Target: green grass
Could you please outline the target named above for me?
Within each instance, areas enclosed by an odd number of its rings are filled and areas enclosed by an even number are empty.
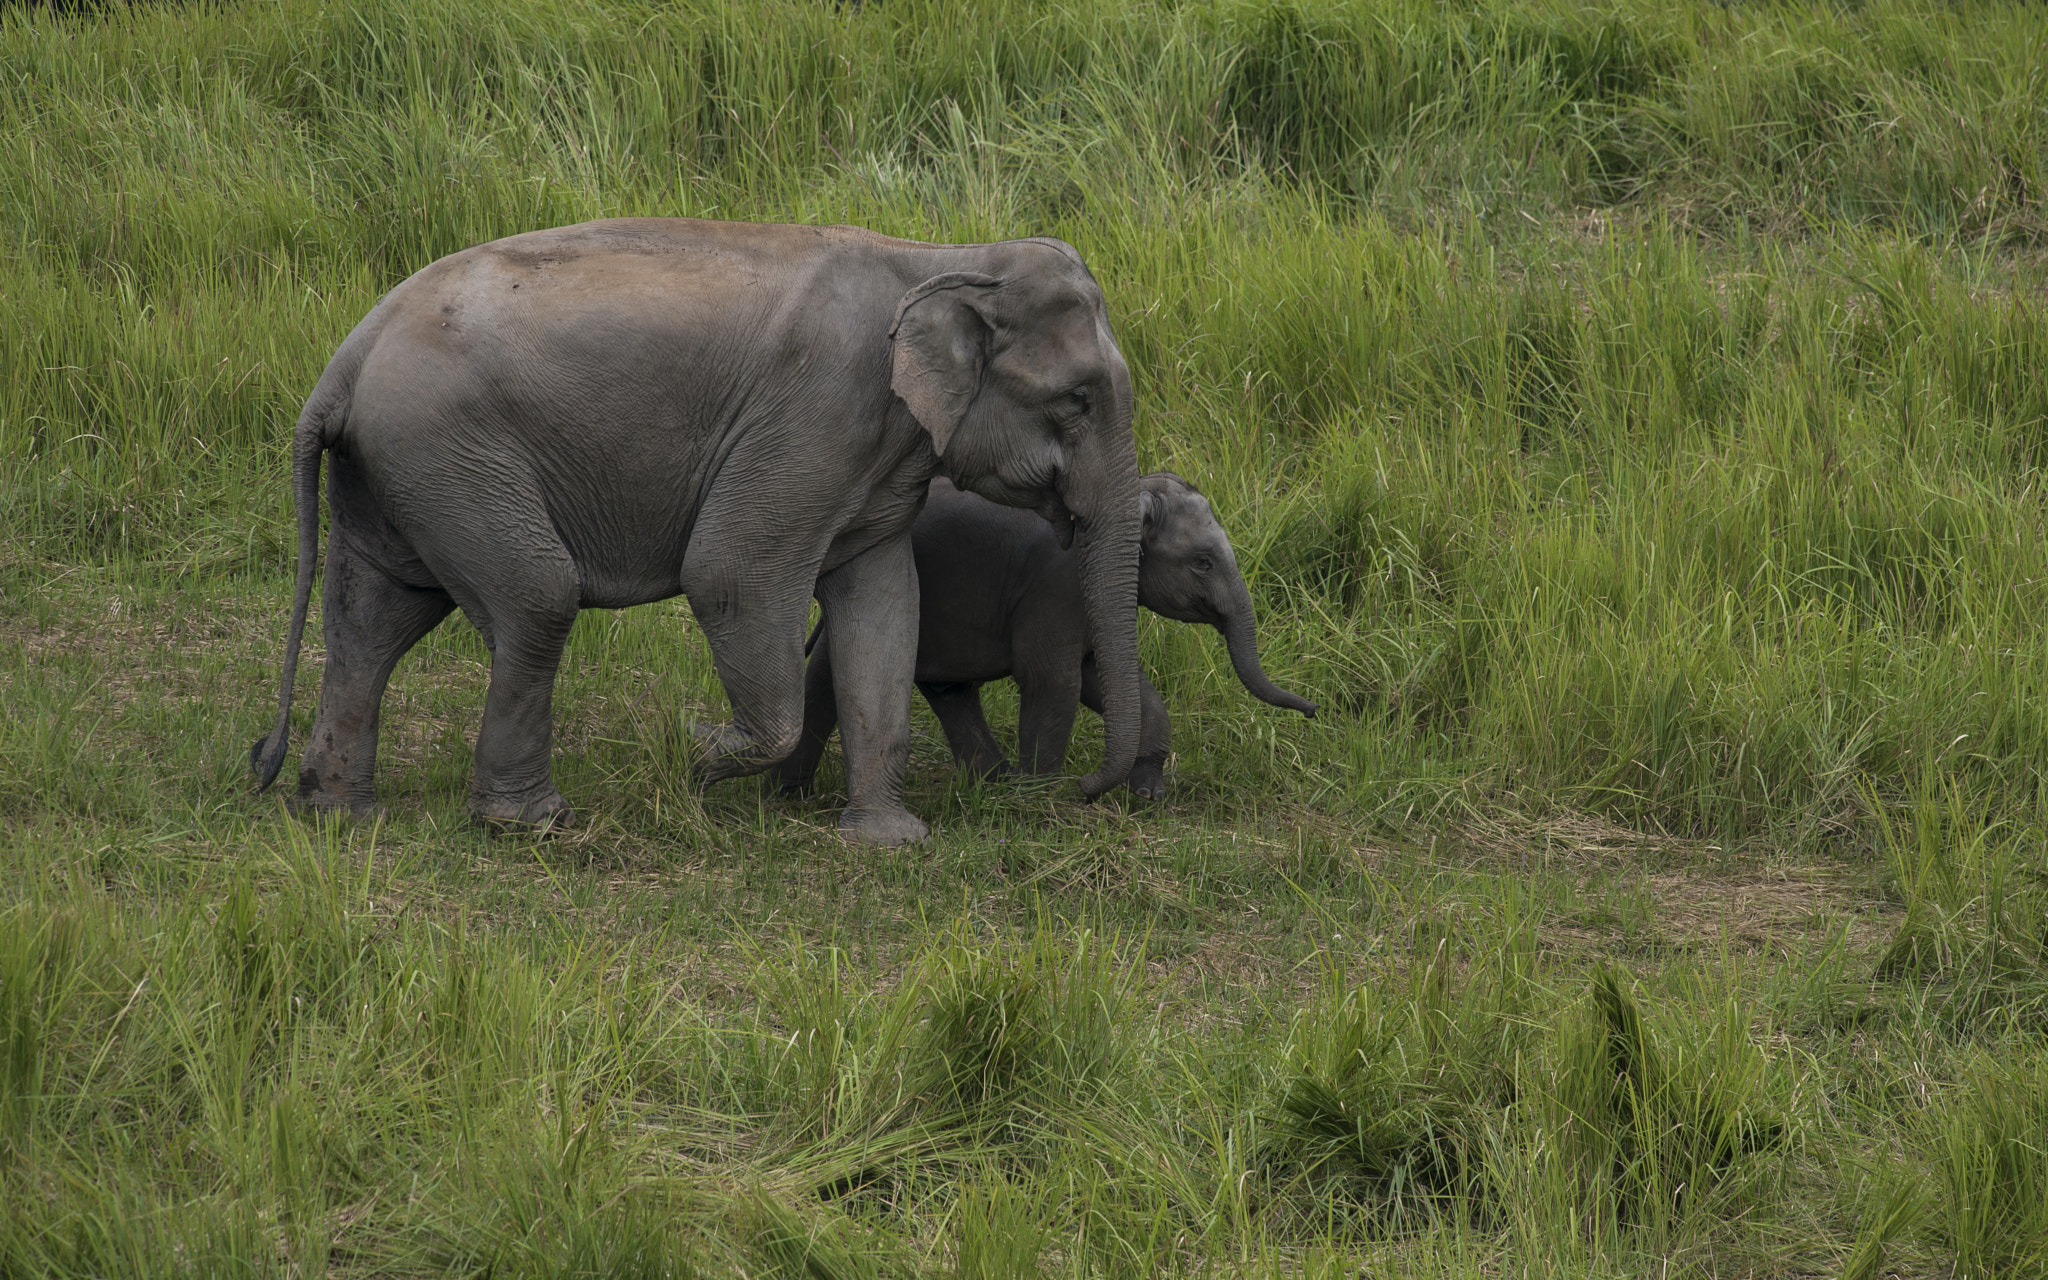
[[[1413,3],[621,3],[285,0],[0,15],[0,1027],[0,1274],[1135,1275],[1175,1273],[2048,1275],[2048,932],[2048,641],[2048,308],[2048,15],[2027,4]],[[325,358],[385,289],[438,256],[502,234],[616,213],[842,222],[944,241],[1052,232],[1078,245],[1103,283],[1138,386],[1140,462],[1184,473],[1215,500],[1259,600],[1267,669],[1325,708],[1314,723],[1262,709],[1237,688],[1216,638],[1148,617],[1143,650],[1177,723],[1167,804],[957,778],[920,710],[908,792],[937,834],[916,850],[856,851],[833,838],[835,763],[816,802],[690,783],[687,721],[721,716],[724,699],[681,602],[579,618],[557,691],[558,779],[586,824],[548,843],[485,837],[463,815],[485,652],[458,620],[406,659],[386,700],[382,826],[309,826],[248,789],[245,748],[272,715],[294,550],[284,442]]]

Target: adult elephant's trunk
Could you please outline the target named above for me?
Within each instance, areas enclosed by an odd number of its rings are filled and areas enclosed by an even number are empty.
[[[1248,589],[1240,579],[1236,585],[1223,620],[1215,624],[1223,635],[1235,674],[1246,689],[1256,697],[1269,704],[1296,711],[1313,718],[1318,705],[1276,685],[1263,671],[1258,658],[1256,627]]]
[[[1093,640],[1093,653],[1103,699],[1105,746],[1101,767],[1081,780],[1082,791],[1091,799],[1126,781],[1137,757],[1140,735],[1140,669],[1137,651],[1136,620],[1141,518],[1136,466],[1127,406],[1118,429],[1088,435],[1061,483],[1061,499],[1076,518],[1084,603]]]

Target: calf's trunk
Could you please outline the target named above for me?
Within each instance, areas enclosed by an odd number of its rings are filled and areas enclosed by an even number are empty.
[[[1224,637],[1235,675],[1249,692],[1266,703],[1299,712],[1313,719],[1317,710],[1316,704],[1278,686],[1264,672],[1259,662],[1255,621],[1248,590],[1241,582],[1237,586],[1230,613],[1216,626]]]

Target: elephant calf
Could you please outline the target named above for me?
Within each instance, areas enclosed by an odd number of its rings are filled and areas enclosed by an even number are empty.
[[[980,705],[980,684],[1008,676],[1020,688],[1019,745],[1023,768],[1040,775],[1057,771],[1064,762],[1078,703],[1100,713],[1103,707],[1076,555],[1060,546],[1051,527],[1032,512],[997,505],[937,478],[911,534],[922,599],[915,681],[939,719],[960,766],[984,776],[1010,770]],[[1140,478],[1141,544],[1138,603],[1170,619],[1212,625],[1222,632],[1238,678],[1260,700],[1314,717],[1317,705],[1275,685],[1259,667],[1252,603],[1224,531],[1201,492],[1178,475],[1162,472]],[[804,729],[798,749],[773,772],[786,790],[808,789],[838,719],[829,634],[821,623],[806,673]],[[1138,757],[1127,778],[1132,790],[1150,800],[1164,794],[1163,766],[1170,747],[1170,719],[1160,694],[1141,674],[1141,724]]]

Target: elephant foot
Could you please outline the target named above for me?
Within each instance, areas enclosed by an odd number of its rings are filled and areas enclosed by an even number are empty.
[[[746,732],[730,724],[716,725],[693,722],[688,727],[702,754],[696,769],[700,782],[705,785],[757,773],[786,757],[796,744],[792,741],[780,752],[772,755],[763,751],[760,744]]]
[[[373,802],[350,802],[297,795],[287,798],[287,808],[293,815],[304,818],[344,820],[359,822],[372,822],[388,819],[390,812],[386,806]]]
[[[1149,801],[1159,801],[1164,799],[1166,794],[1162,763],[1142,760],[1135,764],[1129,776],[1128,785],[1139,798]]]
[[[929,836],[929,826],[905,809],[849,808],[842,815],[839,826],[840,837],[851,842],[872,844],[888,847],[921,842]]]
[[[301,772],[298,789],[286,801],[289,811],[297,816],[306,817],[339,818],[367,822],[388,817],[389,810],[369,798],[353,798],[323,785],[317,770],[306,769]]]
[[[473,796],[469,808],[473,820],[495,834],[519,834],[544,835],[569,829],[575,825],[574,811],[560,793],[552,790],[539,798],[523,800],[517,798]]]
[[[785,797],[799,797],[808,795],[816,790],[817,760],[802,761],[786,758],[769,769],[764,776],[769,787],[775,794]]]

